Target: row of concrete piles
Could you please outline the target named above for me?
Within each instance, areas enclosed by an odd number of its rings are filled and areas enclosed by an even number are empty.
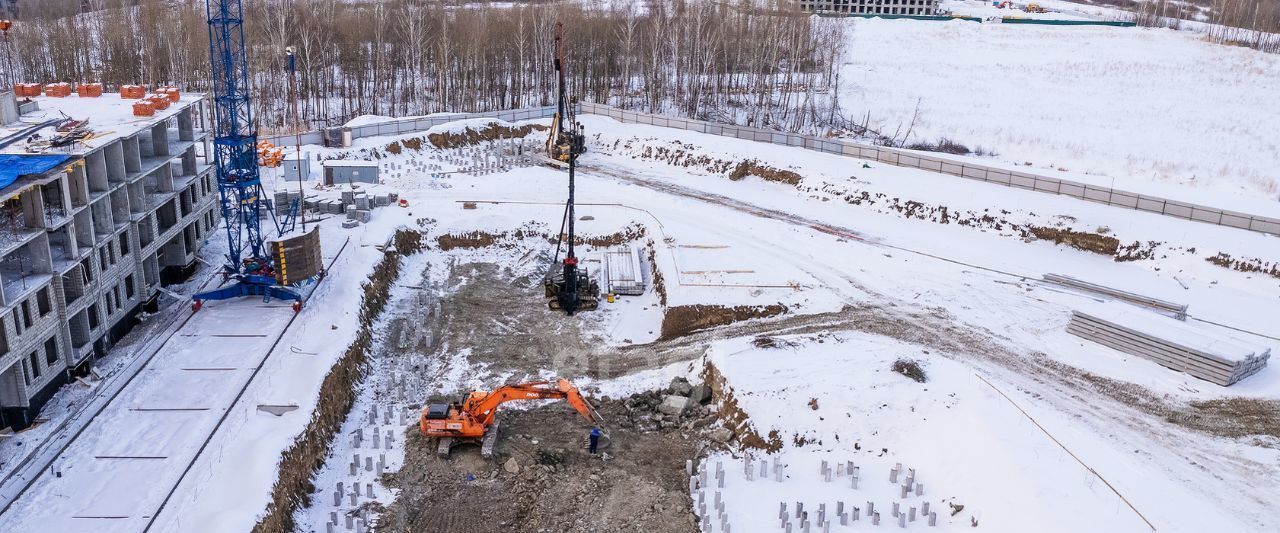
[[[347,479],[337,481],[332,493],[334,510],[330,511],[328,520],[324,525],[326,533],[335,533],[339,531],[353,531],[360,533],[371,531],[367,507],[361,508],[362,500],[376,500],[375,485],[371,480],[380,479],[388,468],[386,452],[397,447],[397,433],[406,425],[406,410],[379,406],[374,404],[361,422],[368,425],[356,428],[351,437],[352,450],[361,450],[352,454],[352,459],[348,464]]]
[[[837,500],[832,513],[825,502],[817,504],[816,511],[811,516],[803,501],[796,501],[789,510],[787,502],[779,502],[777,521],[778,528],[788,533],[829,533],[833,525],[845,526],[863,520],[873,526],[881,526],[881,513],[876,508],[874,501],[867,500],[865,507],[849,506],[842,500]],[[697,513],[700,533],[731,532],[731,525],[722,492],[725,486],[725,473],[722,461],[717,461],[713,474],[708,472],[705,461],[697,465],[691,460],[686,462],[686,472],[689,476],[689,488]],[[776,456],[771,460],[747,458],[743,461],[743,479],[749,482],[756,481],[782,483],[786,477],[787,466]],[[891,501],[889,514],[901,529],[919,521],[931,526],[937,526],[937,515],[928,501],[921,502],[919,506],[907,505],[900,501]],[[832,483],[846,478],[849,490],[858,490],[861,478],[861,467],[852,461],[836,462],[833,468],[829,461],[823,460],[818,474],[825,483]],[[900,500],[924,496],[924,484],[919,482],[914,468],[904,468],[899,462],[889,471],[888,482],[897,486]]]
[[[402,162],[387,162],[387,171],[394,177],[420,176],[427,175],[432,179],[440,179],[450,172],[445,170],[446,165],[457,169],[456,172],[477,176],[481,176],[533,166],[539,163],[534,154],[540,154],[543,148],[540,142],[523,138],[508,138],[487,141],[478,145],[445,149],[430,156],[425,160],[414,157]]]

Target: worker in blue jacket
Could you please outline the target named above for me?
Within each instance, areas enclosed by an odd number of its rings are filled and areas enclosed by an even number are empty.
[[[589,453],[593,454],[597,453],[598,444],[601,434],[599,427],[594,427],[591,432],[589,438]]]

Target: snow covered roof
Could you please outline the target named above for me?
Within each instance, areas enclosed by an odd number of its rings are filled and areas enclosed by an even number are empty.
[[[21,133],[25,136],[37,134],[46,139],[58,134],[52,125],[30,132],[22,131],[42,123],[67,117],[78,120],[88,120],[87,128],[93,132],[93,136],[87,140],[61,148],[44,148],[40,153],[72,155],[83,155],[119,138],[131,136],[160,122],[174,117],[184,108],[204,98],[203,94],[184,94],[179,101],[172,104],[165,110],[157,110],[153,116],[142,117],[133,115],[133,104],[139,100],[122,98],[117,94],[108,93],[96,98],[82,98],[74,94],[70,96],[58,98],[43,96],[26,98],[39,104],[36,111],[24,114],[18,122],[0,128],[0,140]],[[25,142],[20,140],[0,149],[0,153],[20,154],[29,153]]]
[[[378,167],[377,163],[373,161],[359,160],[346,160],[333,159],[321,162],[324,167],[341,168],[359,167],[363,168],[372,167]]]

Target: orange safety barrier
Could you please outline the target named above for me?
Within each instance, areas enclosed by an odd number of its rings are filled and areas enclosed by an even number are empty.
[[[92,98],[101,97],[103,93],[103,87],[101,83],[82,83],[77,86],[77,93],[79,97],[83,97]]]
[[[45,85],[44,92],[46,96],[58,98],[70,96],[71,92],[71,87],[69,83],[63,82],[53,83]]]
[[[151,101],[145,100],[133,103],[133,116],[153,116],[155,113],[155,108]]]
[[[123,85],[120,89],[120,94],[122,99],[140,99],[146,97],[146,91],[144,87],[137,85]]]

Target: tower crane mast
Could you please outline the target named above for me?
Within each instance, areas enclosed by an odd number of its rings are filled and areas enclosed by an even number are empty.
[[[265,203],[257,157],[257,132],[253,117],[249,86],[249,76],[243,26],[243,7],[240,0],[206,0],[212,79],[214,140],[213,149],[221,211],[228,239],[228,251],[223,271],[224,279],[236,283],[194,296],[193,307],[198,310],[203,300],[219,300],[252,295],[294,301],[295,310],[300,307],[302,295],[292,287],[278,284],[273,259],[266,248],[261,219]],[[278,231],[283,232],[271,214],[272,223]]]

